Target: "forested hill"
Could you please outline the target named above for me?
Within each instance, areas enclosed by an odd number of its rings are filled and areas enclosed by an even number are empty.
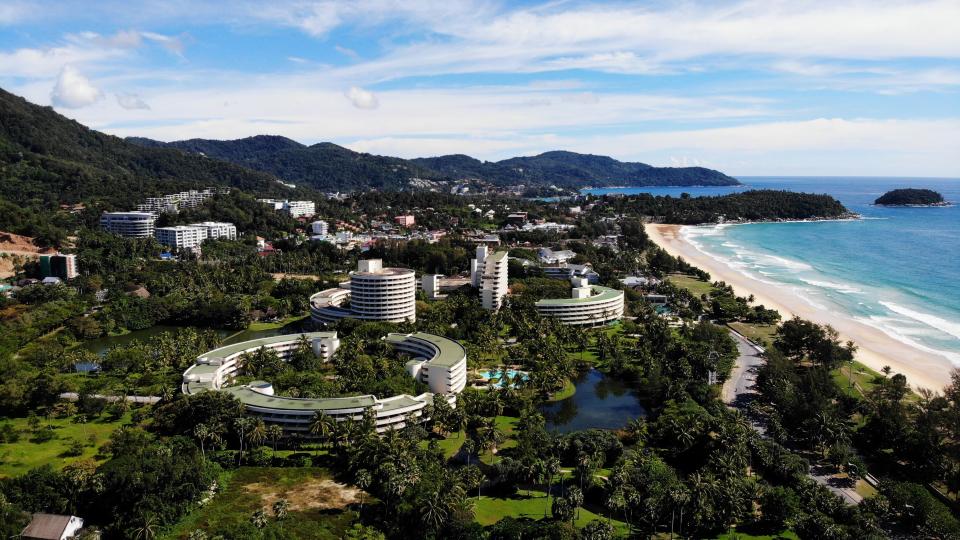
[[[507,185],[523,184],[530,185],[555,185],[561,187],[575,188],[612,185],[649,186],[738,185],[739,181],[715,170],[699,167],[670,168],[666,167],[654,167],[643,163],[618,161],[611,157],[562,151],[553,151],[529,157],[516,157],[496,162],[482,162],[465,155],[453,155],[429,158],[419,158],[412,161],[456,178],[479,177],[496,184]]]
[[[408,160],[355,152],[331,143],[322,143],[306,146],[286,138],[275,136],[256,136],[230,141],[196,139],[166,143],[140,138],[129,138],[130,142],[152,147],[170,147],[227,161],[272,174],[289,182],[307,185],[318,189],[346,191],[369,188],[390,189],[404,189],[411,178],[435,180],[452,179],[477,179],[501,186],[525,185],[530,186],[556,186],[576,189],[588,186],[619,185],[691,186],[696,185],[737,185],[738,181],[717,171],[699,167],[677,168],[660,168],[641,163],[621,162],[609,157],[557,151],[530,157],[517,157],[497,162],[484,162],[465,155],[452,155]]]
[[[272,174],[288,182],[329,191],[349,191],[371,189],[397,190],[406,188],[411,178],[438,180],[446,178],[442,174],[404,159],[359,153],[331,143],[323,143],[307,146],[284,137],[263,135],[228,141],[195,139],[167,143],[141,138],[128,138],[128,141],[145,146],[173,148],[190,153],[201,153],[206,156]]]
[[[722,219],[728,222],[834,219],[856,217],[841,203],[830,195],[771,190],[753,190],[720,196],[696,197],[683,197],[656,196],[649,194],[609,197],[608,208],[617,213],[635,214],[652,218],[662,223],[681,224],[693,224],[716,223]]]
[[[283,188],[269,175],[220,161],[165,148],[146,148],[88,128],[55,112],[52,108],[35,105],[20,97],[0,89],[0,198],[20,206],[53,207],[61,203],[100,200],[112,206],[128,207],[151,194],[173,192],[181,189],[218,185],[228,185],[256,192],[268,192]]]

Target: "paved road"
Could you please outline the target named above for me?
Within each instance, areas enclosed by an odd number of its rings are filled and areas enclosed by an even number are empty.
[[[730,377],[724,384],[722,391],[722,399],[728,406],[743,409],[758,395],[755,386],[758,368],[763,362],[762,353],[763,349],[751,343],[739,333],[731,330],[731,335],[736,341],[739,354]],[[809,472],[810,478],[827,488],[846,502],[853,505],[859,504],[864,498],[855,491],[855,483],[847,479],[840,479],[832,477],[835,471],[831,468],[813,464]],[[752,426],[762,437],[765,433],[764,426],[751,421]]]
[[[142,396],[130,395],[122,397],[127,401],[133,403],[155,404],[162,399],[158,396]],[[111,396],[95,394],[90,396],[97,399],[103,399],[110,402],[118,401],[121,396]],[[80,398],[77,393],[70,392],[60,394],[60,398],[72,401],[76,401]]]
[[[737,332],[731,330],[731,335],[737,343],[739,355],[730,376],[724,384],[722,390],[722,399],[727,405],[741,407],[750,399],[752,394],[756,394],[754,387],[756,381],[757,369],[763,362],[762,349],[754,345]]]

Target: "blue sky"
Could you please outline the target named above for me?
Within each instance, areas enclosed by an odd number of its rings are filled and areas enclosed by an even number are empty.
[[[0,1],[0,86],[97,129],[121,136],[137,135],[166,140],[278,134],[309,144],[328,140],[361,151],[407,157],[462,153],[489,160],[556,149],[602,154],[659,165],[704,165],[737,175],[817,175],[960,176],[960,1],[818,1],[494,2],[479,0],[397,0],[231,2],[41,1]]]

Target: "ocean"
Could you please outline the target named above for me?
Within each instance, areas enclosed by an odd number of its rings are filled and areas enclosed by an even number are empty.
[[[702,226],[682,228],[681,235],[699,250],[749,277],[786,289],[814,307],[838,312],[878,329],[893,338],[914,347],[946,358],[960,367],[960,179],[927,179],[848,177],[813,178],[785,177],[743,177],[739,187],[591,189],[589,193],[648,193],[677,196],[685,191],[693,196],[726,194],[750,189],[776,189],[833,195],[852,211],[862,214],[863,220]],[[956,204],[948,207],[918,208],[890,208],[873,206],[871,202],[885,192],[898,187],[920,187],[934,189]]]

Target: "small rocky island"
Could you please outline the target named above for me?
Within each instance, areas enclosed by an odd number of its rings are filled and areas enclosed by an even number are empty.
[[[933,190],[925,189],[905,188],[907,189],[896,189],[888,192],[875,200],[874,204],[884,206],[943,206],[947,204],[941,194]]]

